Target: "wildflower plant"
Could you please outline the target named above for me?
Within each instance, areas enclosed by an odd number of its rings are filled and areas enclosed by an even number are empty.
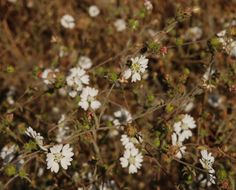
[[[0,3],[0,129],[0,189],[102,189],[167,189],[191,190],[218,189],[230,190],[235,188],[236,171],[235,164],[236,141],[234,137],[236,133],[235,106],[236,81],[235,50],[236,24],[233,1],[224,2],[219,0],[212,1],[156,1],[152,0],[128,1],[51,1],[47,2],[28,0],[27,1],[7,0]]]

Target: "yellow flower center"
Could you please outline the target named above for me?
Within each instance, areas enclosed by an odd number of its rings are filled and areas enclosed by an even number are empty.
[[[135,164],[135,157],[134,156],[130,156],[129,161],[130,164]]]
[[[140,64],[136,63],[133,63],[131,66],[132,71],[137,72],[141,71],[140,70]]]
[[[53,154],[54,156],[54,161],[56,162],[60,162],[62,158],[63,160],[64,156],[61,154],[63,153],[55,153]]]

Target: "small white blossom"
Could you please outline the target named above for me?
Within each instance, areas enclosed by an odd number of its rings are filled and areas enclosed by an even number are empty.
[[[203,177],[205,176],[202,174],[201,173],[198,177],[198,181],[200,182],[201,187],[209,187],[213,184],[215,184],[215,181],[216,177],[215,176],[210,174],[211,176],[210,175],[208,179]]]
[[[123,108],[115,112],[114,113],[114,117],[113,124],[116,126],[121,126],[123,124],[127,124],[132,122],[132,117],[130,112]]]
[[[195,107],[193,106],[195,106],[193,101],[192,101],[188,102],[188,103],[184,105],[184,111],[188,113],[189,112]]]
[[[99,9],[96,5],[91,5],[93,6],[90,6],[88,11],[90,16],[93,17],[95,17],[99,15],[100,14],[100,10]]]
[[[124,19],[117,19],[114,23],[114,25],[117,31],[120,32],[124,31],[126,28],[126,23]]]
[[[65,28],[72,29],[75,27],[75,20],[71,15],[67,14],[66,13],[63,17],[62,15],[61,21],[60,21],[62,26]]]
[[[78,61],[78,65],[82,68],[86,70],[87,69],[91,68],[92,64],[92,62],[90,58],[86,56],[81,56]]]
[[[186,114],[184,115],[183,115],[181,120],[175,123],[174,124],[174,132],[171,137],[172,141],[172,145],[177,148],[178,151],[177,152],[175,156],[180,159],[182,158],[185,152],[186,148],[187,147],[183,145],[184,140],[185,140],[192,136],[192,131],[190,130],[196,127],[196,125],[194,120],[190,115]]]
[[[58,92],[60,96],[65,97],[67,96],[67,89],[64,87],[63,87],[59,89]]]
[[[59,57],[61,58],[68,55],[68,51],[67,47],[63,46],[60,46],[59,49]]]
[[[145,0],[144,5],[147,10],[150,11],[153,9],[153,6],[150,0]]]
[[[15,156],[15,154],[17,150],[17,146],[15,145],[7,145],[3,147],[1,151],[0,156],[3,160],[4,164],[11,162]]]
[[[202,158],[199,160],[203,168],[207,170],[211,173],[215,173],[214,169],[212,168],[213,162],[214,164],[215,159],[212,155],[212,153],[208,153],[208,152],[207,150],[203,150],[199,153],[201,153]]]
[[[72,151],[72,148],[70,148],[69,144],[64,145],[64,146],[61,144],[58,145],[54,145],[51,149],[50,147],[50,153],[47,154],[47,160],[46,158],[47,164],[47,169],[50,169],[52,173],[53,172],[57,173],[59,171],[60,165],[61,165],[63,169],[67,170],[69,165],[71,165],[72,158],[74,154]]]
[[[179,141],[182,142],[186,139],[187,139],[192,136],[192,131],[190,130],[196,127],[196,126],[194,118],[187,114],[185,114],[182,119],[181,121],[174,123],[174,131],[178,134],[179,138]]]
[[[141,55],[140,57],[131,58],[131,64],[130,68],[124,71],[123,75],[125,79],[129,79],[131,76],[131,82],[135,82],[141,80],[141,76],[145,71],[148,66],[148,60],[145,56]]]
[[[139,153],[138,148],[137,150],[134,146],[132,149],[126,149],[124,153],[123,157],[120,158],[121,166],[124,168],[128,168],[130,174],[137,173],[138,169],[140,169],[142,165],[143,159],[143,157],[141,153]]]
[[[142,143],[143,140],[141,136],[140,135],[138,139],[137,139],[134,137],[129,137],[125,134],[124,134],[121,136],[121,140],[122,144],[125,148],[126,149],[131,149],[133,148],[135,144]]]
[[[56,73],[60,71],[57,69],[54,70],[50,69],[46,69],[42,72],[41,77],[43,80],[43,81],[46,85],[50,85],[55,83],[56,79]]]
[[[37,176],[40,177],[44,174],[44,168],[41,167],[38,169]]]
[[[114,180],[109,180],[111,181],[107,181],[101,184],[100,184],[98,189],[101,190],[118,190],[118,188]],[[94,188],[90,189],[92,190],[93,189],[94,190]]]
[[[16,90],[17,89],[13,86],[10,86],[10,88],[6,95],[7,95],[7,102],[11,105],[13,105],[15,103],[13,95],[14,97]]]
[[[215,176],[215,171],[213,167],[213,166],[215,159],[212,155],[212,153],[208,153],[208,151],[207,150],[203,150],[199,153],[201,153],[201,159],[199,159],[200,162],[203,168],[207,170],[209,175],[209,182],[213,184],[215,184],[216,177]]]
[[[196,27],[189,28],[186,33],[186,39],[190,40],[195,41],[201,38],[203,33],[202,29],[201,28],[196,26]]]
[[[16,0],[7,0],[8,2],[15,3],[18,1]]]
[[[236,41],[232,38],[228,36],[227,35],[227,31],[225,30],[220,31],[218,34],[217,32],[217,36],[219,40],[219,41],[222,45],[222,46],[226,53],[233,57],[236,57]]]
[[[130,141],[132,140],[126,135],[122,135],[121,138],[122,145],[126,148],[124,149],[130,149],[134,148],[134,143]]]
[[[86,111],[89,107],[93,110],[94,110],[98,109],[101,105],[101,103],[97,100],[94,98],[97,96],[98,92],[98,90],[94,88],[88,87],[84,88],[83,89],[83,90],[80,96],[81,99],[78,105]]]
[[[220,106],[222,104],[223,100],[223,99],[220,95],[216,94],[209,94],[208,101],[208,102],[210,105],[211,106],[214,108],[216,108]]]
[[[178,150],[175,156],[180,159],[182,158],[185,153],[186,147],[187,146],[183,146],[181,140],[180,142],[176,133],[173,133],[172,136],[172,145],[176,147]]]
[[[210,68],[209,66],[203,76],[203,81],[208,81],[210,78],[215,72],[215,70]]]
[[[229,53],[232,57],[236,57],[236,41],[233,41],[230,45],[230,52]]]
[[[67,85],[69,88],[69,95],[74,98],[83,88],[83,85],[88,85],[89,83],[89,77],[84,70],[78,67],[77,67],[70,69],[70,74],[66,77],[66,81]]]
[[[69,130],[69,128],[70,127],[66,126],[66,118],[65,114],[62,114],[60,120],[58,122],[58,130],[56,136],[56,141],[59,143],[61,143],[66,137]]]
[[[42,150],[47,151],[47,150],[43,145],[43,138],[44,140],[43,136],[40,135],[42,134],[35,132],[37,131],[35,131],[30,127],[29,126],[25,132],[26,135],[34,139],[35,139],[35,140],[38,145]]]

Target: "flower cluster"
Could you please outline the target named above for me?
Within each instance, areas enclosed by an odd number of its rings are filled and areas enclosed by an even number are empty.
[[[217,32],[217,36],[219,40],[219,41],[222,45],[222,46],[226,53],[233,57],[236,57],[236,42],[233,38],[228,36],[227,31],[228,30],[223,30],[218,33]]]
[[[71,69],[70,68],[70,73],[67,77],[66,80],[67,85],[69,89],[69,95],[74,98],[75,97],[80,93],[83,88],[83,85],[89,85],[89,77],[86,73],[84,69],[79,68],[81,67],[76,67]]]
[[[214,174],[215,174],[215,171],[213,167],[213,162],[214,164],[215,159],[212,155],[212,153],[208,153],[208,151],[207,150],[203,150],[199,153],[201,153],[201,159],[199,159],[200,162],[203,168],[207,170],[209,175],[209,181],[210,183],[208,183],[208,187],[210,184],[211,183],[212,184],[216,184],[215,183],[216,178]]]
[[[141,55],[141,56],[133,58],[131,58],[131,65],[129,69],[128,67],[128,69],[124,71],[123,75],[124,79],[129,79],[131,76],[131,82],[135,82],[141,80],[141,76],[145,71],[148,66],[148,60],[145,56]]]
[[[79,95],[80,96],[80,100],[78,104],[80,107],[86,111],[90,108],[94,110],[98,109],[101,105],[101,103],[97,100],[95,98],[98,94],[98,90],[94,88],[88,86],[86,85],[89,85],[90,78],[89,80],[89,75],[87,75],[85,70],[91,68],[92,64],[92,62],[90,58],[86,56],[81,56],[78,61],[78,66],[70,69],[70,74],[66,77],[66,81],[69,93],[69,95],[73,98]]]
[[[143,156],[135,146],[135,143],[138,143],[138,140],[134,138],[131,138],[126,135],[122,135],[121,140],[122,144],[125,148],[125,150],[123,155],[124,156],[120,158],[121,166],[124,168],[128,168],[130,174],[137,173],[138,169],[140,169],[142,165],[143,160]]]
[[[85,87],[87,88],[84,88],[80,96],[81,99],[79,103],[77,104],[86,111],[87,110],[90,108],[93,110],[94,110],[98,109],[101,105],[101,103],[95,98],[98,94],[98,90],[94,88],[89,87]]]
[[[57,173],[59,170],[59,163],[61,164],[62,168],[66,170],[71,163],[74,153],[72,152],[72,148],[67,144],[63,146],[62,144],[55,145],[49,149],[51,151],[49,152],[48,153],[48,149],[43,146],[43,138],[40,133],[38,133],[35,131],[30,127],[29,126],[25,132],[29,137],[33,138],[42,150],[46,151],[47,157],[46,162],[47,160],[47,169],[49,169],[53,172]],[[59,125],[62,122],[64,121],[59,121]],[[64,120],[63,116],[60,120]]]
[[[117,136],[119,134],[119,130],[123,130],[125,125],[132,123],[132,116],[130,112],[124,108],[120,108],[120,109],[114,112],[113,115],[104,115],[103,114],[102,119],[109,122],[109,124],[114,125],[116,128],[110,130],[109,132],[109,136],[112,137]]]
[[[174,132],[172,135],[172,145],[173,145],[179,148],[179,149],[176,155],[175,156],[180,159],[183,155],[185,152],[186,148],[187,147],[183,146],[183,142],[187,139],[189,139],[192,135],[192,131],[190,130],[196,127],[196,126],[194,118],[187,114],[186,114],[184,115],[183,115],[181,120],[175,123],[174,124]]]

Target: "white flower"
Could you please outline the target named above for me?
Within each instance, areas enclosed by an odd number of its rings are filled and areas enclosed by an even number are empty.
[[[139,153],[138,148],[137,150],[134,146],[132,149],[126,149],[124,153],[123,157],[120,158],[121,165],[123,168],[127,168],[127,166],[130,174],[137,173],[138,169],[140,169],[142,165],[143,159],[143,157],[141,153]]]
[[[54,70],[50,69],[45,69],[41,75],[41,77],[43,80],[43,81],[46,85],[50,85],[55,83],[56,75],[57,71],[58,72],[60,71],[57,69]]]
[[[123,75],[125,79],[129,79],[131,76],[131,82],[135,82],[141,80],[141,73],[142,75],[145,71],[148,65],[146,64],[148,64],[148,60],[145,56],[141,55],[140,57],[131,58],[131,63],[132,61],[130,68],[124,71]]]
[[[209,181],[211,184],[215,184],[216,182],[216,176],[212,174],[209,174]],[[208,185],[209,187],[209,182]]]
[[[201,186],[203,187],[207,187],[205,186],[209,187],[213,184],[215,184],[216,177],[214,175],[210,174],[208,179],[203,177],[205,176],[202,174],[201,173],[198,177],[198,181],[199,181]]]
[[[17,150],[17,146],[15,145],[10,145],[12,146],[7,145],[3,147],[1,151],[0,156],[3,160],[4,164],[7,163],[11,162],[15,156],[15,154]]]
[[[186,112],[190,112],[194,107],[194,102],[192,101],[190,102],[188,102],[188,103],[184,105],[184,111]]]
[[[58,122],[58,125],[63,124],[64,124],[66,117],[66,115],[64,114],[62,114]]]
[[[145,0],[144,5],[147,10],[150,11],[153,9],[153,5],[152,4],[149,0]]]
[[[126,148],[124,149],[130,149],[134,148],[134,143],[130,141],[132,140],[126,135],[122,135],[121,138],[122,145]]]
[[[199,153],[201,153],[201,159],[199,159],[200,162],[203,168],[207,170],[209,175],[209,182],[213,184],[215,184],[216,177],[215,176],[215,171],[213,167],[213,162],[214,164],[215,159],[212,155],[212,153],[208,153],[208,151],[207,150],[203,150]]]
[[[225,30],[223,30],[221,31],[216,34],[220,43],[221,43],[223,47],[224,49],[227,45],[227,40],[228,42],[227,35],[226,37],[227,31]]]
[[[229,53],[232,57],[236,57],[236,41],[233,41],[230,45],[230,53]]]
[[[180,159],[182,158],[185,153],[186,147],[187,146],[183,146],[181,141],[178,140],[178,137],[176,133],[173,133],[172,136],[172,145],[176,146],[178,149],[178,150],[175,156]]]
[[[15,103],[13,95],[14,97],[16,89],[14,86],[10,86],[10,88],[6,95],[7,95],[7,102],[11,105],[13,105]]]
[[[64,28],[73,29],[75,26],[75,20],[71,15],[67,14],[66,13],[63,17],[62,15],[61,21],[60,19],[61,24]]]
[[[141,136],[139,136],[138,140],[134,137],[129,137],[125,134],[124,134],[121,136],[121,140],[122,144],[125,148],[126,149],[132,149],[134,146],[134,144],[142,143],[143,140]]]
[[[8,2],[15,3],[18,1],[16,0],[7,0]]]
[[[81,98],[81,99],[78,105],[86,111],[90,107],[94,110],[98,109],[101,105],[101,103],[97,100],[94,98],[97,96],[98,92],[98,90],[94,88],[89,87],[85,87],[87,88],[84,88],[80,96]]]
[[[187,32],[186,33],[186,39],[190,40],[195,41],[201,38],[202,36],[203,32],[201,28],[196,26],[196,27],[189,28]]]
[[[86,56],[81,56],[78,61],[78,65],[82,68],[86,70],[87,69],[91,68],[92,64],[92,62],[90,58]]]
[[[61,58],[67,55],[68,55],[68,51],[67,47],[63,46],[60,46],[59,51],[59,57],[61,57]]]
[[[38,169],[37,176],[40,177],[44,174],[44,168],[41,167]]]
[[[37,131],[35,131],[30,127],[29,126],[25,132],[26,135],[34,139],[35,139],[35,140],[38,145],[42,150],[47,151],[47,150],[43,145],[43,138],[44,140],[43,136],[40,135],[42,134],[35,132]]]
[[[60,120],[58,122],[58,130],[56,136],[56,140],[59,144],[60,143],[65,139],[67,134],[69,130],[69,127],[64,125],[66,125],[66,118],[65,114],[62,114]]]
[[[191,128],[192,129],[196,127],[196,126],[194,118],[193,119],[190,115],[186,114],[185,114],[182,119],[181,121],[174,123],[174,131],[178,134],[179,138],[179,141],[183,142],[186,138],[187,139],[192,136]]]
[[[196,125],[194,120],[190,115],[186,114],[184,116],[183,114],[181,121],[174,123],[174,132],[171,137],[172,139],[172,145],[178,148],[178,151],[175,156],[180,159],[182,158],[185,152],[186,148],[186,146],[183,146],[183,142],[186,138],[187,139],[192,136],[191,128],[192,129],[196,127]]]
[[[64,145],[64,146],[61,144],[58,145],[54,145],[51,149],[50,147],[50,153],[47,154],[47,160],[46,158],[47,164],[47,169],[50,169],[52,173],[53,172],[57,173],[59,170],[60,165],[61,165],[63,169],[67,170],[68,166],[71,165],[72,158],[74,154],[72,151],[72,148],[70,148],[69,144]]]
[[[130,112],[123,108],[115,112],[114,111],[114,116],[115,120],[114,118],[113,123],[115,126],[119,126],[123,124],[127,124],[132,122],[132,117],[130,113]]]
[[[117,19],[114,23],[114,25],[117,31],[120,32],[124,31],[126,28],[126,23],[124,19]]]
[[[96,5],[91,5],[93,6],[90,6],[88,11],[90,16],[93,17],[95,17],[99,15],[100,14],[100,10],[99,9]]]
[[[218,34],[217,32],[217,36],[219,40],[219,41],[222,45],[223,49],[227,52],[226,53],[233,57],[236,57],[236,41],[232,38],[228,36],[227,35],[227,31],[225,30],[220,31]]]
[[[209,66],[203,76],[203,81],[208,81],[211,75],[212,76],[215,72],[215,70],[210,68]]]
[[[215,173],[214,169],[212,168],[213,162],[214,164],[215,159],[212,155],[212,153],[208,153],[207,150],[202,150],[201,153],[202,158],[199,160],[203,168],[209,171],[209,173]]]
[[[220,95],[216,94],[209,94],[208,101],[208,102],[210,105],[211,106],[214,108],[216,108],[220,106],[222,104],[223,100],[223,99]]]
[[[66,81],[67,85],[69,88],[69,95],[72,97],[74,97],[82,90],[83,86],[84,85],[88,85],[89,83],[89,77],[84,70],[78,67],[77,67],[70,69],[70,74],[66,77]]]

